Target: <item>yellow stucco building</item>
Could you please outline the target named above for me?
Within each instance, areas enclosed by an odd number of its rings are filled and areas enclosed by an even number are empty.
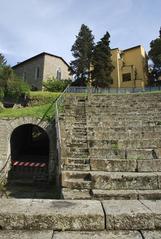
[[[147,85],[148,81],[147,72],[147,55],[143,47],[139,45],[122,51],[118,48],[117,48],[111,50],[112,54],[111,59],[112,57],[112,63],[115,67],[112,73],[113,83],[110,87],[117,88],[125,88],[129,87],[130,88],[132,87],[137,88],[141,88]]]

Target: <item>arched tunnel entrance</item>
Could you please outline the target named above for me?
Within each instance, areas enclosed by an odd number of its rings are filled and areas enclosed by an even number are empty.
[[[11,146],[11,159],[12,165],[13,167],[20,166],[25,167],[38,168],[42,167],[47,169],[48,168],[49,158],[49,139],[47,134],[43,129],[38,126],[30,124],[20,126],[14,130],[11,136],[10,142]]]
[[[8,175],[8,187],[11,192],[15,197],[24,198],[53,198],[58,197],[55,195],[54,182],[49,182],[49,173],[50,157],[49,159],[50,151],[50,142],[48,134],[42,128],[37,125],[31,124],[24,124],[14,129],[11,136],[10,140],[11,156],[11,168]]]

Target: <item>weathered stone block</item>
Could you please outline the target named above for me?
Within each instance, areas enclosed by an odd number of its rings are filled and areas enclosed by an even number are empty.
[[[53,230],[52,232],[52,230],[48,231],[47,230],[43,231],[23,231],[12,230],[8,231],[0,231],[0,239],[23,239],[21,238],[26,239],[52,239]]]
[[[161,188],[161,172],[156,172],[156,174],[158,178],[158,186],[160,190]]]
[[[106,229],[109,230],[147,230],[154,229],[155,227],[154,221],[153,219],[153,215],[152,211],[145,206],[139,201],[135,200],[112,200],[108,201],[102,201],[106,216]]]
[[[160,239],[161,237],[161,231],[142,231],[142,233],[144,237],[144,239]]]
[[[159,159],[155,159],[151,160],[137,160],[137,164],[138,172],[154,172],[161,171],[161,160]]]
[[[150,211],[151,209],[152,216],[151,220],[155,221],[154,222],[155,229],[159,230],[160,228],[161,230],[161,200],[154,201],[146,200],[142,200],[141,203],[146,206]]]
[[[92,193],[93,198],[101,200],[130,200],[130,199],[133,200],[137,200],[138,198],[138,192],[135,190],[104,190],[94,189],[93,188]]]
[[[161,190],[138,190],[137,193],[138,191],[138,196],[139,200],[161,200]]]
[[[91,171],[92,181],[92,185],[93,189],[100,189],[115,190],[119,190],[123,189],[123,190],[127,189],[138,190],[153,189],[158,189],[158,186],[157,175],[153,173],[144,173],[124,172],[99,172],[93,171],[92,173]]]
[[[115,172],[129,172],[127,171],[133,172],[131,171],[135,172],[136,170],[136,160],[121,160],[117,159],[109,160],[107,159],[91,158],[90,162],[91,166],[91,170],[96,171],[100,171]]]
[[[7,200],[1,199],[0,218],[0,225],[2,229],[18,229],[41,230],[61,230],[82,231],[104,230],[105,222],[103,210],[100,202],[96,201],[84,201],[76,200],[78,201],[52,200],[20,200],[9,199]]]
[[[22,200],[16,199],[1,199],[0,204],[0,227],[3,229],[20,229],[18,230],[24,229],[25,225],[25,220],[24,220],[27,210],[30,206],[32,201],[31,199],[20,199]]]
[[[111,231],[107,232],[56,232],[53,239],[72,239],[70,238],[77,239],[142,239],[141,234],[139,232],[135,231]]]

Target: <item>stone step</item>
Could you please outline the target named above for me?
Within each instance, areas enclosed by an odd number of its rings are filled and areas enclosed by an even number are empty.
[[[135,118],[135,120],[133,120],[133,117],[128,119],[124,118],[120,118],[117,116],[109,117],[101,116],[104,117],[105,117],[103,121],[101,117],[99,118],[93,119],[87,119],[88,127],[94,128],[94,129],[98,127],[99,128],[111,128],[115,129],[120,128],[133,128],[137,130],[137,128],[149,129],[153,129],[153,127],[157,127],[160,131],[160,120],[161,116],[158,117],[158,119],[154,117],[143,119],[144,118],[138,119],[140,118]],[[114,117],[114,119],[112,118]]]
[[[85,181],[91,181],[91,176],[90,171],[81,171],[83,172],[77,171],[73,171],[63,170],[62,173],[62,180],[71,179],[83,179]]]
[[[105,220],[103,211],[101,203],[97,201],[83,200],[79,200],[75,201],[71,200],[50,200],[18,199],[1,199],[0,216],[1,220],[0,221],[1,229],[0,236],[3,230],[12,230],[12,234],[16,230],[28,230],[32,231],[37,230],[45,230],[47,233],[47,230],[62,231],[99,231],[105,229]]]
[[[91,199],[90,190],[86,189],[82,190],[75,189],[63,188],[62,191],[62,198],[66,200],[77,200],[79,199],[84,200]]]
[[[107,122],[107,119],[103,124],[101,121],[93,123],[94,122],[88,122],[88,128],[87,128],[89,132],[101,132],[105,131],[107,132],[111,132],[118,131],[116,132],[131,131],[135,131],[135,132],[139,131],[146,132],[148,131],[153,132],[161,132],[161,125],[143,125],[139,120],[136,122],[121,122],[119,125],[118,120],[114,125],[114,122]]]
[[[64,165],[64,170],[69,170],[73,171],[74,170],[81,171],[85,171],[90,170],[90,165],[86,164],[66,164],[68,165]]]
[[[63,170],[62,173],[62,187],[74,189],[90,189],[91,187],[91,176],[89,172],[90,171],[68,171]]]
[[[65,179],[67,180],[62,180],[62,187],[73,189],[91,189],[91,181],[86,181],[82,179]]]
[[[103,131],[97,131],[89,132],[88,130],[88,139],[91,140],[103,139],[104,140],[108,139],[111,140],[127,140],[134,139],[136,140],[147,139],[145,140],[150,139],[161,138],[161,134],[160,132],[148,131],[143,131],[145,132],[139,131],[125,130],[121,132],[109,130],[110,131],[103,130],[105,131],[101,130]]]
[[[137,231],[135,230],[131,231],[127,230],[124,230],[120,231],[106,231],[88,232],[84,231],[78,232],[58,232],[54,233],[54,238],[51,239],[72,239],[70,238],[79,239],[118,239],[160,239],[160,235],[161,231],[156,231],[158,230],[152,231]],[[144,238],[141,236],[144,235]],[[18,237],[17,239],[19,239]],[[48,239],[47,237],[46,239]]]
[[[74,141],[87,141],[87,134],[84,135],[80,134],[74,134],[76,135],[72,135],[73,142]],[[69,140],[71,140],[70,137]],[[69,137],[69,136],[68,135],[68,137]]]
[[[161,200],[161,190],[107,190],[93,189],[91,193],[93,199],[102,200]]]
[[[80,128],[80,126],[78,127],[73,127],[72,130],[74,132],[86,132],[86,128],[83,124]]]
[[[105,172],[99,171],[101,172],[96,172],[92,171],[91,174],[92,188],[94,189],[113,190],[154,190],[161,189],[161,173],[143,172],[145,173],[135,172]]]
[[[36,239],[34,238],[41,239],[51,239],[53,234],[53,230],[43,230],[39,229],[41,230],[1,230],[0,237],[0,239],[23,239],[21,238],[26,239]]]
[[[75,153],[84,154],[82,155],[88,154],[89,150],[87,147],[87,144],[85,148],[84,147],[80,147],[76,146],[78,147],[71,145],[73,146],[69,146],[68,148],[70,153]]]
[[[154,138],[156,139],[151,138],[149,139],[132,139],[126,140],[128,139],[116,140],[103,139],[97,140],[99,139],[88,140],[88,144],[90,148],[99,148],[110,149],[114,148],[123,149],[145,149],[154,148],[152,149],[159,148],[161,145],[161,138]],[[87,146],[87,143],[86,144]]]
[[[83,143],[82,141],[78,139],[77,141],[77,139],[75,140],[73,139],[71,143],[70,140],[71,142],[70,138],[69,141],[66,141],[66,146],[72,148],[85,148],[83,149],[87,148],[87,140],[83,140],[85,141]]]
[[[117,172],[161,172],[161,159],[153,159],[149,160],[143,159],[145,160],[126,159],[107,159],[91,158],[90,160],[91,170],[94,171],[98,171]]]
[[[144,159],[154,159],[161,158],[161,154],[160,149],[128,149],[126,150],[122,149],[118,149],[117,147],[112,149],[96,148],[91,148],[89,149],[90,155],[90,157],[94,157],[108,159]]]
[[[114,119],[117,120],[118,118],[118,122],[120,120],[132,121],[132,119],[148,122],[149,121],[156,121],[160,122],[161,114],[161,113],[155,114],[151,112],[146,113],[145,111],[143,114],[126,114],[117,112],[115,113],[97,113],[97,111],[94,112],[90,114],[88,111],[87,119],[88,123],[93,122],[97,122],[104,121],[111,122],[113,118]],[[101,119],[104,118],[104,120]]]
[[[109,230],[152,230],[159,229],[161,226],[160,222],[161,218],[161,201],[159,200],[155,201],[145,200],[108,200],[102,202],[103,206],[106,216],[106,229]]]
[[[67,157],[76,158],[83,158],[81,159],[85,158],[88,158],[88,154],[89,156],[88,152],[84,153],[86,152],[82,153],[84,152],[71,152],[66,154]]]
[[[82,157],[78,158],[65,158],[67,157],[63,158],[62,156],[62,160],[66,165],[70,164],[74,164],[72,165],[77,164],[89,164],[89,159],[87,158],[80,158]]]
[[[113,127],[103,126],[97,127],[99,126],[94,127],[90,127],[90,124],[88,128],[88,133],[102,133],[104,132],[112,134],[113,133],[117,132],[119,134],[123,134],[125,132],[131,133],[136,132],[136,133],[141,132],[143,134],[148,132],[153,133],[157,132],[161,132],[161,127],[150,126],[138,127],[131,127],[130,125],[124,126]]]

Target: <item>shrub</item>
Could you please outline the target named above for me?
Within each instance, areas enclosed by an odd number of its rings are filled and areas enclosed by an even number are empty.
[[[46,92],[40,91],[36,91],[34,92],[30,92],[30,105],[34,106],[38,105],[42,105],[50,103],[57,99],[59,97],[60,93],[48,92],[44,91]]]
[[[16,78],[9,80],[7,85],[7,89],[5,93],[5,97],[16,100],[18,100],[20,96],[25,94],[28,95],[29,95],[29,90],[30,90],[28,85],[24,82],[21,80],[17,78]]]
[[[57,80],[53,78],[49,78],[47,81],[43,82],[44,89],[45,91],[56,92],[60,92],[64,91],[67,86],[71,83],[71,80]]]

